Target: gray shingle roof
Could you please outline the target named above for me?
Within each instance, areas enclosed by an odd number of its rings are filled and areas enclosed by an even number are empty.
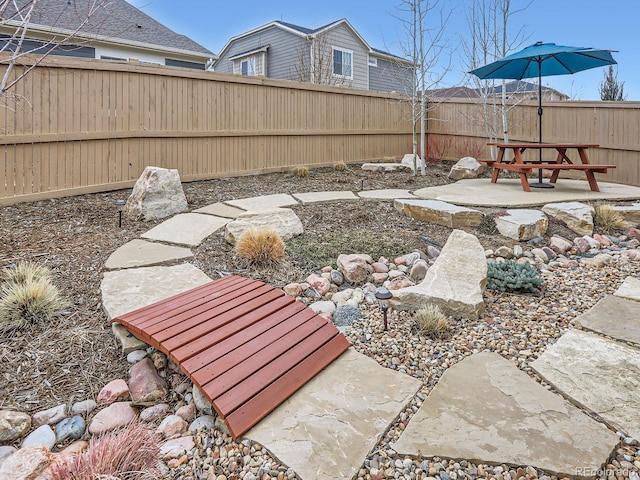
[[[111,0],[95,2],[91,0],[39,0],[31,19],[32,24],[75,31],[82,22],[87,19],[90,5],[97,4],[98,8],[94,11],[86,25],[81,28],[80,33],[85,36],[100,36],[126,42],[130,41],[189,51],[205,56],[211,57],[215,56],[212,52],[184,35],[178,34],[147,15],[124,0]],[[17,0],[20,6],[27,4],[31,0]]]

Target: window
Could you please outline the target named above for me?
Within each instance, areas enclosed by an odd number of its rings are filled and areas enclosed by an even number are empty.
[[[349,78],[353,78],[352,71],[352,60],[353,52],[345,50],[334,48],[333,51],[333,71],[334,75],[336,75]]]
[[[369,57],[368,62],[369,66],[372,66],[377,67],[377,58],[375,58]]]
[[[233,65],[233,73],[245,76],[253,76],[266,75],[266,47],[262,47],[259,51],[255,50],[238,55],[229,59]]]
[[[100,55],[100,59],[105,60],[111,60],[122,61],[126,61],[126,59],[124,58],[116,57],[114,56]]]
[[[255,68],[255,57],[250,57],[240,62],[242,63],[241,64],[241,75],[246,76],[254,76],[256,75]]]

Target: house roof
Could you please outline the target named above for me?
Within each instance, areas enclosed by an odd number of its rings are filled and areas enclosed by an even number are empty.
[[[31,30],[47,34],[66,34],[74,32],[81,26],[77,35],[82,38],[141,47],[153,48],[166,51],[180,51],[205,58],[216,57],[213,53],[188,37],[177,33],[155,20],[124,0],[111,0],[94,2],[90,0],[38,0],[30,20]],[[13,24],[17,19],[14,12],[7,11],[5,24]],[[22,10],[29,5],[32,0],[16,0]]]
[[[538,85],[539,84],[518,80],[505,83],[505,91],[507,94],[520,93],[533,93],[537,94],[538,90]],[[498,95],[502,93],[502,85],[497,85],[487,91],[489,94]],[[555,93],[562,97],[569,97],[561,92],[549,87],[542,86],[541,89],[543,91]]]
[[[430,90],[426,91],[428,97],[437,98],[477,98],[480,96],[477,90],[467,87],[449,87],[451,88],[446,88]]]
[[[233,42],[264,30],[271,27],[276,27],[297,35],[305,37],[309,36],[313,36],[336,27],[341,24],[345,25],[354,34],[370,53],[379,56],[385,56],[395,60],[411,63],[411,62],[403,58],[384,51],[371,47],[366,41],[347,20],[343,18],[314,29],[309,28],[278,20],[276,20],[231,38],[225,45],[219,53],[219,57],[222,57],[224,53],[230,46]]]

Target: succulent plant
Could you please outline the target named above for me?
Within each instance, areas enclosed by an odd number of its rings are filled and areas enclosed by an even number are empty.
[[[494,263],[489,263],[488,267],[487,288],[504,292],[518,292],[535,293],[542,284],[543,280],[539,275],[539,271],[528,263],[524,263],[520,264],[513,260],[506,260],[506,261]]]

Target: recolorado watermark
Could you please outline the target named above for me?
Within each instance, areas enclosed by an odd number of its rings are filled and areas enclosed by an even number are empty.
[[[575,470],[575,476],[594,477],[617,477],[621,475],[625,477],[629,477],[630,469],[620,468],[597,468],[592,466],[590,467],[577,467]]]

